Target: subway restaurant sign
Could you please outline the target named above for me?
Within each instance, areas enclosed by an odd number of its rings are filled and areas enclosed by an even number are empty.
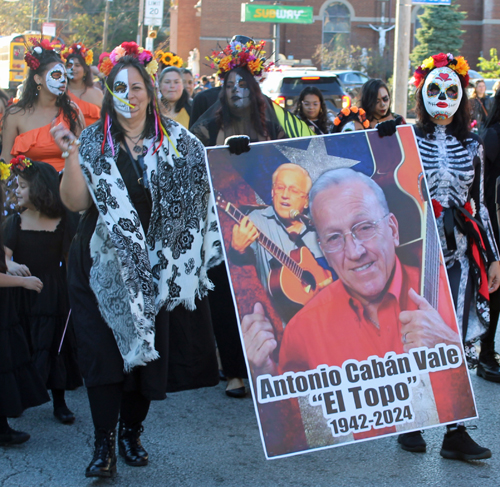
[[[242,3],[241,6],[241,22],[260,22],[283,23],[293,23],[310,24],[314,22],[313,17],[313,7],[304,7],[276,5],[263,5]]]

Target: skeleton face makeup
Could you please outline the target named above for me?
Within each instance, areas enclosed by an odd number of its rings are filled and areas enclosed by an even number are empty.
[[[46,75],[46,81],[47,89],[52,93],[57,96],[61,95],[65,92],[66,88],[66,70],[63,64],[57,64],[48,71]]]
[[[445,67],[433,69],[427,77],[424,84],[422,94],[425,108],[431,117],[440,120],[444,120],[450,118],[456,113],[463,95],[463,92],[459,77],[451,68]]]
[[[250,106],[250,91],[245,80],[238,74],[233,72],[229,76],[225,84],[226,93],[230,109],[234,109],[239,110],[244,109]]]
[[[128,77],[128,69],[122,69],[116,76],[114,81],[112,90],[114,95],[113,100],[114,106],[117,112],[127,118],[131,118],[131,107],[119,100],[121,99],[124,100],[128,103],[129,99],[129,89],[130,89]]]
[[[66,65],[67,75],[70,80],[74,79],[74,75],[73,71],[74,67],[74,59],[70,59],[67,63]]]

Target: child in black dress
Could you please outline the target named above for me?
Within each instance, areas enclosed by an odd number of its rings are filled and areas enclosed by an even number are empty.
[[[47,163],[32,161],[21,156],[11,161],[11,170],[17,177],[16,195],[18,204],[25,211],[8,216],[5,223],[4,241],[8,273],[19,276],[37,275],[44,282],[44,290],[36,296],[22,290],[18,291],[16,300],[22,313],[21,318],[28,340],[35,366],[45,382],[47,389],[51,389],[54,406],[54,416],[62,423],[71,424],[76,418],[65,403],[65,390],[77,389],[82,383],[76,359],[75,341],[72,327],[68,319],[69,307],[64,260],[66,234],[65,229],[66,220],[64,207],[60,199],[58,187],[59,178],[55,169]]]
[[[49,398],[41,378],[33,365],[24,333],[21,327],[12,295],[12,287],[21,287],[34,294],[33,291],[40,293],[43,287],[41,280],[33,276],[24,277],[7,275],[5,258],[2,240],[2,234],[0,230],[0,446],[6,446],[23,443],[31,437],[28,433],[14,430],[8,424],[7,417],[15,417],[20,415],[24,409],[46,403]],[[4,164],[0,173],[0,180],[3,173],[8,171]],[[0,194],[0,204],[2,198],[3,188]],[[2,221],[2,214],[0,210],[0,225]]]

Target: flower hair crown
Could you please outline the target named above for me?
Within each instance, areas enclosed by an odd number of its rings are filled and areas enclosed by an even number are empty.
[[[158,68],[158,64],[151,52],[139,46],[134,42],[124,42],[119,46],[115,47],[110,53],[103,52],[99,58],[98,69],[107,77],[113,68],[123,56],[131,56],[137,59],[143,65],[150,76],[154,76]]]
[[[28,168],[32,166],[32,161],[28,158],[23,155],[21,155],[11,159],[10,164],[11,170],[13,170],[17,172],[22,172]]]
[[[342,109],[334,120],[334,126],[339,126],[344,120],[352,115],[357,115],[357,121],[366,129],[370,128],[370,123],[367,119],[365,110],[356,106],[351,106],[353,107],[347,108],[347,107]]]
[[[470,68],[467,62],[463,56],[457,56],[456,58],[451,54],[440,53],[435,55],[431,56],[424,60],[422,64],[415,70],[414,77],[414,85],[418,88],[422,82],[433,69],[443,67],[447,67],[456,72],[460,79],[462,86],[464,89],[468,86],[469,80],[468,72]]]
[[[64,45],[61,54],[61,58],[66,62],[71,55],[78,55],[84,60],[86,64],[90,66],[93,61],[93,52],[91,49],[87,49],[83,43],[75,43],[69,47]]]
[[[265,41],[261,40],[258,44],[253,41],[249,41],[245,45],[240,42],[234,41],[229,44],[222,51],[213,51],[211,56],[207,56],[206,59],[211,62],[210,67],[213,69],[218,69],[217,74],[221,79],[231,70],[238,67],[246,68],[254,76],[261,76],[263,71],[267,71],[268,67],[263,66],[266,60],[264,51]]]
[[[28,157],[27,159],[23,154],[12,159],[8,165],[2,158],[0,161],[0,180],[6,180],[10,177],[11,173],[18,174],[24,172],[28,168],[32,166],[32,162]]]
[[[49,41],[48,39],[44,39],[30,38],[26,47],[26,52],[24,56],[24,59],[29,68],[35,71],[40,65],[40,61],[39,59],[43,53],[44,50],[49,51],[54,51],[54,43]]]
[[[134,42],[124,42],[119,46],[115,47],[110,53],[103,52],[99,59],[98,69],[107,77],[113,68],[123,56],[130,56],[135,58],[144,66],[146,71],[149,75],[155,90],[155,76],[158,69],[158,64],[152,53]],[[158,97],[154,96],[154,103],[155,131],[160,140],[158,147],[153,151],[153,155],[158,151],[166,137],[172,146],[178,158],[180,157],[179,152],[171,140],[162,122],[158,103]],[[108,112],[104,121],[104,137],[101,149],[103,155],[106,142],[110,145],[113,155],[115,151],[111,134],[111,129],[112,121]],[[112,96],[116,98],[122,103],[134,108],[128,101],[116,95],[105,82],[106,88]]]
[[[157,61],[162,63],[165,66],[173,66],[178,68],[182,68],[184,62],[182,58],[178,56],[171,52],[164,52],[160,50],[155,53],[155,57]]]

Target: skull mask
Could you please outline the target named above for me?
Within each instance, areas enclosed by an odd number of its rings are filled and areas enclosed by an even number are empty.
[[[46,75],[46,84],[49,91],[55,95],[59,96],[65,93],[66,87],[66,70],[63,64],[59,63],[49,70]]]
[[[229,76],[225,85],[228,104],[231,110],[239,110],[247,108],[250,106],[250,90],[247,85],[246,81],[237,73],[233,72]]]
[[[70,59],[67,63],[66,65],[67,71],[67,77],[71,80],[75,79],[74,78],[74,74],[73,72],[74,66],[74,59]]]
[[[444,67],[434,69],[430,72],[426,79],[422,90],[422,94],[425,108],[431,117],[440,120],[444,120],[453,116],[457,111],[463,95],[463,91],[459,77],[451,68]]]
[[[121,101],[121,100],[125,100],[128,104],[129,94],[129,90],[128,69],[123,69],[119,71],[114,80],[113,87],[113,101],[115,109],[122,115],[127,118],[131,118],[131,107]]]

